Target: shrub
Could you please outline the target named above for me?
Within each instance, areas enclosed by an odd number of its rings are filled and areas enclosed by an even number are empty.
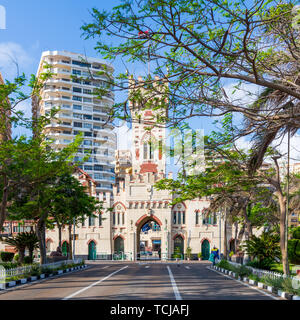
[[[197,256],[199,257],[197,258],[202,258],[202,253],[200,251]]]
[[[41,269],[39,265],[33,265],[33,266],[31,270],[31,276],[37,276],[41,274]]]
[[[260,278],[256,275],[255,274],[251,274],[247,277],[249,277],[249,279],[259,282],[260,282]]]
[[[5,263],[1,263],[1,267],[2,266],[6,269],[12,269],[18,267],[18,263],[11,262],[7,262]]]
[[[46,274],[50,274],[54,271],[50,268],[48,267],[42,267],[41,269],[41,273]]]
[[[218,267],[223,268],[229,270],[231,270],[231,266],[229,262],[226,260],[222,259],[217,265]]]
[[[0,255],[2,261],[5,262],[12,262],[12,261],[14,257],[14,253],[8,252],[1,252]]]
[[[252,274],[251,270],[250,270],[245,266],[243,265],[239,267],[236,267],[236,273],[241,277],[246,277],[251,275]]]
[[[254,268],[262,269],[267,270],[271,270],[274,263],[273,259],[269,259],[267,258],[260,261],[258,260],[249,261],[247,264],[247,266],[250,266]]]
[[[32,264],[32,262],[33,262],[31,257],[29,256],[25,256],[24,259],[24,264]]]
[[[290,262],[298,264],[299,262],[300,264],[300,240],[298,239],[292,239],[288,241],[288,255]]]
[[[278,290],[282,290],[283,288],[283,278],[273,278],[266,276],[264,277],[262,277],[262,281],[267,285],[271,286]]]
[[[300,290],[299,288],[297,289],[293,287],[293,284],[291,279],[289,278],[285,278],[284,280],[283,278],[282,285],[283,291],[288,292],[294,295],[300,295]]]
[[[14,259],[14,261],[18,261],[19,259],[19,254],[15,254]]]

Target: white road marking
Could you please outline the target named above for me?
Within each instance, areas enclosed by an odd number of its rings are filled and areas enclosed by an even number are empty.
[[[190,267],[189,266],[185,266],[186,269],[190,269]]]
[[[145,268],[149,268],[151,266],[145,266]]]
[[[106,266],[101,269],[105,269],[109,267],[110,266]]]
[[[122,268],[115,271],[104,278],[96,282],[95,282],[88,286],[68,296],[62,299],[63,300],[68,300],[81,293],[85,291],[102,282],[106,280],[115,274],[127,268],[129,266],[127,265]]]
[[[167,267],[169,274],[173,289],[176,300],[182,300],[182,298],[177,287],[176,283],[171,270],[169,266],[167,266]]]
[[[237,282],[238,282],[246,286],[263,294],[274,299],[275,300],[280,300],[280,298],[274,297],[274,296],[263,291],[248,284],[244,282],[231,277],[215,270],[208,267],[206,268],[210,270],[211,270],[219,274],[236,281]]]

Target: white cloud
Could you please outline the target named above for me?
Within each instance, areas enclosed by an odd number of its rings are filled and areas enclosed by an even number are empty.
[[[248,83],[243,83],[239,86],[236,88],[234,87],[238,85],[238,81],[234,83],[228,84],[223,87],[226,93],[226,94],[232,103],[241,105],[241,106],[254,102],[259,94],[262,88],[254,84]]]
[[[10,79],[10,80],[18,75],[18,71],[20,73],[27,69],[28,65],[32,64],[33,60],[23,47],[19,44],[14,42],[0,42],[0,71],[4,79]]]

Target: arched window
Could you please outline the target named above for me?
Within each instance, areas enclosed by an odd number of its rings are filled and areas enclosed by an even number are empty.
[[[195,212],[195,224],[198,225],[199,225],[199,212],[197,209]]]

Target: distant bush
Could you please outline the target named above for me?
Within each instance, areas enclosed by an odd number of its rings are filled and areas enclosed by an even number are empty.
[[[33,263],[33,259],[29,256],[25,256],[24,259],[24,264],[32,264]]]
[[[1,260],[4,262],[12,262],[13,259],[15,254],[10,252],[1,252],[0,255]]]
[[[266,259],[259,261],[260,260],[249,261],[247,264],[247,266],[250,266],[254,268],[262,269],[267,270],[271,270],[271,269],[274,264],[274,263],[273,259],[270,259],[266,258]]]
[[[6,269],[12,269],[18,267],[18,263],[10,262],[4,262],[0,264],[2,266]]]

